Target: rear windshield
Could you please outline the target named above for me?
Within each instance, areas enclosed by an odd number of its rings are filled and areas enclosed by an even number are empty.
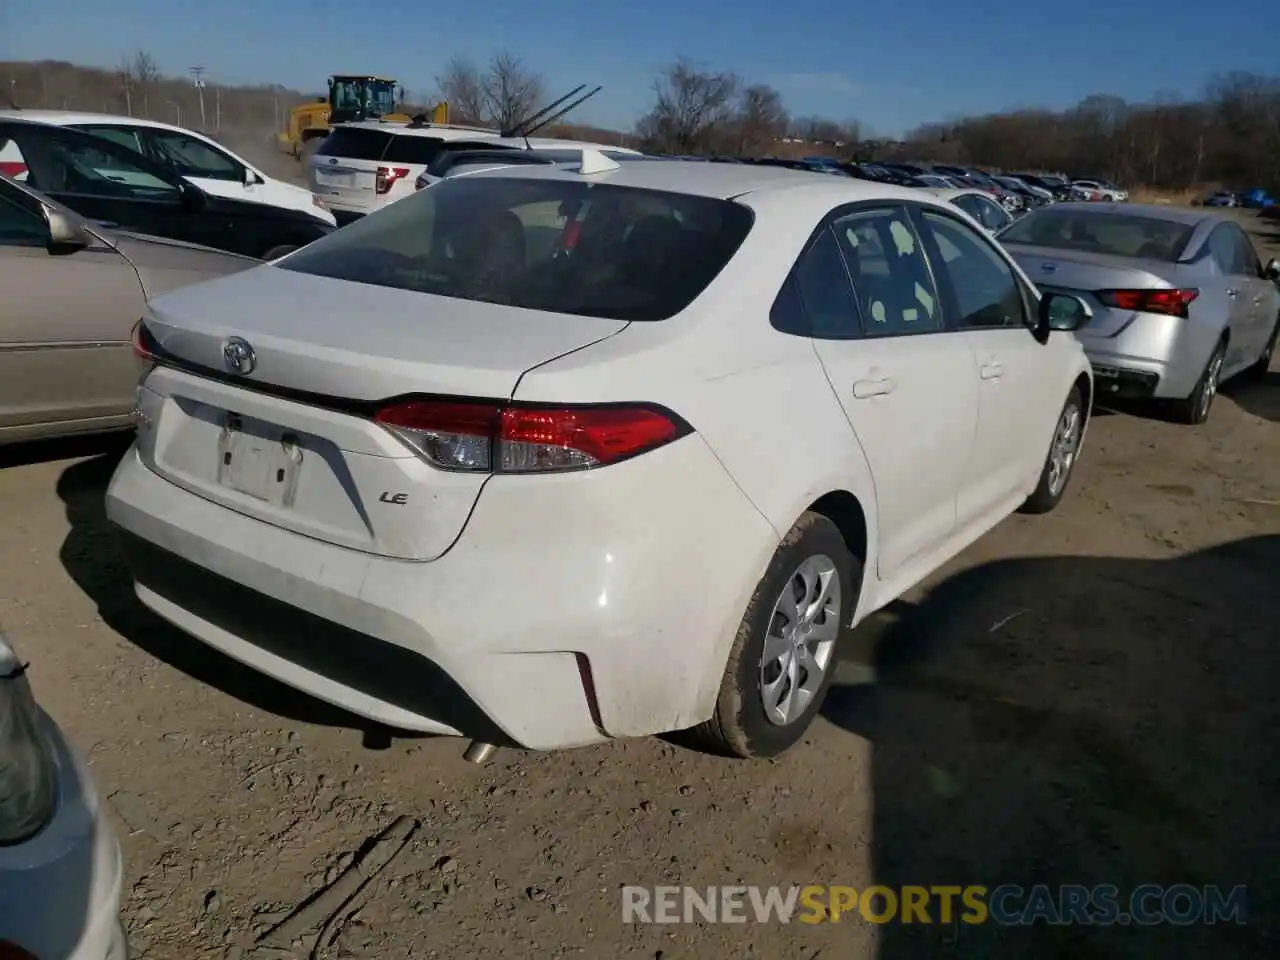
[[[746,207],[727,200],[585,182],[478,176],[444,180],[308,245],[277,265],[278,269],[436,295],[537,310],[633,321],[661,321],[681,311],[699,296],[735,254],[752,226],[752,214]]]
[[[1013,223],[999,234],[1002,243],[1017,243],[1117,256],[1159,260],[1173,262],[1178,259],[1194,229],[1193,225],[1143,216],[1066,210],[1059,207],[1034,212]]]
[[[393,139],[391,134],[383,130],[338,126],[325,139],[317,151],[317,155],[348,159],[372,161],[381,160],[389,141]]]

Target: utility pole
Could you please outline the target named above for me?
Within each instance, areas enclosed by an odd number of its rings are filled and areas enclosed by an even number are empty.
[[[132,79],[127,71],[123,77],[123,88],[126,104],[126,111],[128,116],[132,117]]]
[[[206,68],[200,66],[190,67],[190,72],[193,78],[193,82],[198,92],[201,121],[201,129],[204,129],[207,125],[203,92],[205,87],[205,83],[203,77],[206,72]]]
[[[215,87],[215,132],[220,132],[221,114],[221,86]]]
[[[179,104],[173,100],[167,100],[167,104],[173,107],[175,111],[176,120],[175,125],[181,127],[181,109]]]

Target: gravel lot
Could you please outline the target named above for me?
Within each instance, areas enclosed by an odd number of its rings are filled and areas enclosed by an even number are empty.
[[[0,451],[0,620],[32,662],[36,694],[82,750],[115,813],[128,867],[130,938],[144,960],[226,958],[334,877],[366,841],[404,813],[422,822],[403,854],[374,881],[362,906],[321,955],[359,957],[797,958],[1071,957],[1275,956],[1280,929],[1280,759],[1276,747],[1280,669],[1280,371],[1262,385],[1228,386],[1207,428],[1185,428],[1131,412],[1097,414],[1071,491],[1053,516],[1009,519],[906,601],[849,636],[839,684],[806,742],[778,761],[754,764],[709,758],[660,740],[626,742],[555,755],[500,752],[483,768],[464,762],[460,740],[409,738],[373,728],[255,675],[167,627],[135,603],[101,512],[101,494],[122,446],[117,442],[65,443]],[[625,884],[734,884],[867,884],[1136,883],[1249,885],[1249,925],[1137,928],[837,924],[624,926],[618,889]]]

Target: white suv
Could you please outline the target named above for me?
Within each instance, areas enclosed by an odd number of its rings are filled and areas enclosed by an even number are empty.
[[[519,149],[590,148],[618,154],[641,155],[627,148],[548,138],[503,137],[500,131],[489,128],[419,124],[393,124],[380,121],[365,121],[339,125],[331,132],[309,162],[309,187],[331,208],[340,222],[348,222],[416,192],[429,165],[442,151],[505,148]]]
[[[0,115],[76,129],[112,140],[151,159],[171,166],[175,171],[210,195],[304,212],[325,223],[335,224],[334,217],[311,192],[301,187],[272,178],[250,163],[210,138],[194,131],[147,119],[106,114],[25,109],[0,111]],[[25,178],[25,170],[19,170],[16,164],[6,168],[5,157],[0,157],[0,171],[17,179]]]

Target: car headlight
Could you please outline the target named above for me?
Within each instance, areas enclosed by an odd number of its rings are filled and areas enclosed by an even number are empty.
[[[43,828],[55,812],[57,801],[57,771],[50,747],[37,728],[38,710],[26,676],[26,667],[0,632],[0,845],[13,844],[28,838]]]

